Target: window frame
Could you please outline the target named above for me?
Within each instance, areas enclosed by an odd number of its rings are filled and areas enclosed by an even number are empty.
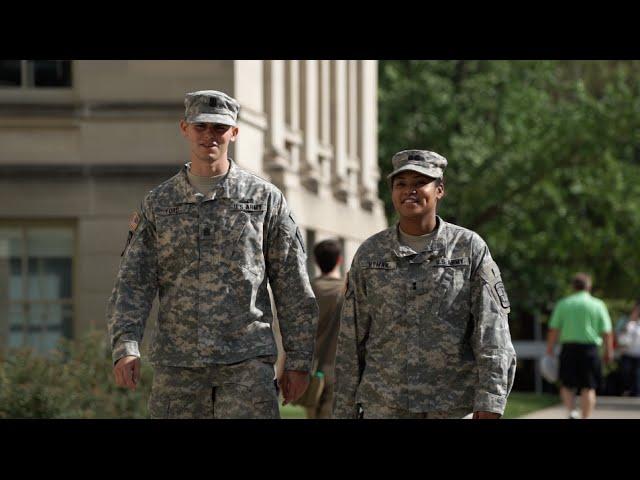
[[[0,228],[15,228],[20,230],[22,248],[20,254],[20,260],[22,291],[22,298],[15,300],[0,298],[0,305],[7,313],[17,306],[24,315],[25,320],[22,325],[21,331],[23,339],[21,347],[27,346],[25,341],[29,332],[28,312],[33,305],[69,305],[71,309],[71,317],[67,332],[63,323],[60,335],[61,339],[75,339],[77,319],[77,278],[78,234],[77,223],[70,219],[0,219]],[[66,299],[46,300],[29,300],[26,296],[29,286],[29,254],[26,241],[28,230],[35,228],[68,228],[72,236],[72,242],[70,259],[71,263],[70,271],[71,279],[71,297]],[[9,347],[9,336],[12,331],[8,315],[0,326],[0,352],[8,351]],[[40,333],[47,331],[40,327]],[[37,346],[34,351],[41,351]],[[36,341],[38,345],[41,340]],[[41,352],[46,354],[50,352]]]
[[[70,70],[70,85],[46,86],[39,86],[35,85],[35,72],[34,70],[35,62],[42,60],[19,60],[20,64],[20,85],[0,85],[1,90],[20,90],[24,91],[41,90],[67,91],[73,88],[73,60],[55,60],[53,61],[63,62],[68,61]]]

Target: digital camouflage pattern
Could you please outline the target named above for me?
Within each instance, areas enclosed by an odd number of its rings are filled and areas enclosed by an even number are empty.
[[[423,252],[418,253],[398,242],[398,224],[367,239],[357,251],[350,270],[341,321],[336,364],[336,397],[333,415],[338,418],[358,418],[358,403],[367,411],[368,406],[382,406],[413,412],[447,412],[451,416],[462,416],[473,411],[484,411],[502,414],[514,380],[516,359],[510,336],[508,323],[509,303],[498,268],[481,237],[470,230],[447,223],[438,216],[436,234]]]
[[[143,336],[145,325],[155,294],[159,293],[159,311],[156,329],[151,346],[150,361],[154,366],[201,367],[218,364],[230,364],[262,356],[277,356],[277,349],[272,330],[273,317],[267,286],[268,279],[275,300],[286,357],[285,370],[310,371],[319,310],[305,269],[306,256],[301,235],[282,194],[274,185],[241,169],[230,159],[230,170],[207,198],[198,192],[187,181],[187,165],[176,175],[152,190],[143,200],[138,222],[130,233],[107,309],[107,320],[111,339],[114,362],[126,355],[140,355],[138,346]]]
[[[396,153],[392,158],[393,171],[386,177],[390,180],[396,175],[404,171],[414,171],[432,178],[439,178],[443,177],[444,170],[447,166],[448,162],[446,158],[435,152],[424,150],[406,150]]]
[[[367,404],[360,413],[359,418],[362,419],[405,419],[409,420],[422,419],[459,419],[466,415],[466,412],[444,411],[413,412],[384,405],[372,404]]]
[[[237,124],[237,117],[240,109],[240,105],[236,100],[224,93],[213,90],[201,90],[203,91],[191,92],[186,94],[184,102],[185,108],[185,120],[189,123],[210,123],[227,125],[235,127]]]
[[[160,366],[155,368],[153,383],[149,403],[149,411],[151,418],[158,419],[174,418],[183,419],[279,419],[278,397],[274,381],[274,372],[273,363],[255,359],[232,365],[189,368]]]

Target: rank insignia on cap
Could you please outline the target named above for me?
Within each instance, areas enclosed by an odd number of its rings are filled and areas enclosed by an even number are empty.
[[[137,228],[140,222],[140,216],[137,211],[134,211],[129,220],[129,231],[134,232]]]

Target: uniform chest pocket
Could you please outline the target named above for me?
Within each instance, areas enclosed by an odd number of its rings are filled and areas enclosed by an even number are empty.
[[[396,262],[384,261],[367,261],[359,264],[365,281],[367,300],[369,311],[373,321],[372,331],[393,331],[404,316],[406,309],[404,286],[407,280],[403,280],[401,271],[397,267]]]
[[[447,259],[436,261],[427,268],[427,282],[431,284],[433,289],[431,311],[433,315],[445,323],[449,323],[454,330],[458,329],[464,331],[469,314],[470,302],[469,262],[467,257],[462,259]]]
[[[182,264],[190,260],[192,256],[196,254],[197,222],[192,205],[177,205],[173,206],[158,207],[155,211],[158,253],[159,265],[171,268],[179,264]]]
[[[230,259],[231,263],[257,276],[263,276],[265,268],[263,249],[263,233],[264,211],[260,209],[261,205],[251,204],[238,204],[246,206],[239,209],[230,208],[227,226],[222,232],[223,237],[221,241],[229,248],[224,249],[231,252]]]

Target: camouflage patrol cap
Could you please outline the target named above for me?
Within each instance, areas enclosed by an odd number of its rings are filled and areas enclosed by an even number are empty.
[[[187,123],[212,123],[235,126],[240,107],[239,103],[233,98],[222,92],[211,90],[203,90],[186,94],[184,102],[185,106],[185,119]]]
[[[393,172],[386,177],[390,180],[396,175],[404,171],[414,171],[433,178],[441,178],[448,163],[446,158],[434,152],[423,150],[404,150],[395,154],[392,159]]]

